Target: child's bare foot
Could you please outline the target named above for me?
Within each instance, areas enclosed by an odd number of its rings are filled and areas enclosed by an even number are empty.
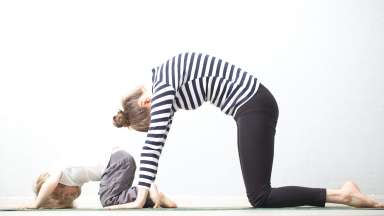
[[[340,189],[345,197],[345,204],[348,205],[355,207],[364,208],[384,208],[384,203],[380,203],[376,201],[372,198],[367,196],[360,192],[360,190],[358,186],[354,183],[350,181],[348,181],[344,183],[344,184]]]

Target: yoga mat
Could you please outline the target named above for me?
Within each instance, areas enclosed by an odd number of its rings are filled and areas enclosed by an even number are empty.
[[[257,211],[280,210],[306,210],[304,211],[311,210],[368,210],[384,210],[384,208],[364,208],[342,207],[327,207],[323,208],[315,207],[303,207],[281,208],[262,208],[240,207],[182,207],[178,208],[159,208],[153,209],[155,208],[132,209],[123,209],[109,210],[101,208],[82,208],[60,209],[26,209],[4,208],[0,208],[0,211],[237,211],[235,210],[244,211]]]

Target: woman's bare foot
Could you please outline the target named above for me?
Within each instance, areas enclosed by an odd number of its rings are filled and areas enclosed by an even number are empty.
[[[344,183],[344,184],[340,189],[341,193],[343,197],[344,204],[355,207],[364,208],[384,208],[384,203],[380,203],[372,198],[362,193],[357,185],[351,181],[348,181]]]

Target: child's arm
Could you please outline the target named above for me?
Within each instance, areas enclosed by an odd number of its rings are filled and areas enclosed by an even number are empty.
[[[40,208],[42,204],[49,196],[54,191],[58,184],[62,174],[62,171],[56,171],[48,173],[50,174],[46,181],[43,183],[36,199],[30,203],[24,206],[20,207],[21,208]]]
[[[41,205],[48,197],[54,191],[58,184],[62,174],[62,171],[53,171],[55,172],[50,172],[50,176],[47,179],[42,185],[38,195],[35,200],[35,208],[37,208],[41,207]]]

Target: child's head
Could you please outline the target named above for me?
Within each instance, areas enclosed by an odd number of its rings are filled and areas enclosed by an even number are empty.
[[[41,204],[42,209],[43,208],[73,208],[73,201],[79,196],[81,192],[80,187],[74,186],[67,186],[59,183],[55,189],[52,193],[46,200],[45,202]],[[49,177],[49,173],[45,173],[41,174],[37,179],[34,186],[34,191],[37,197],[43,184],[47,179]]]
[[[150,110],[146,108],[140,107],[138,103],[139,99],[143,94],[144,88],[138,88],[130,94],[124,98],[122,102],[123,110],[119,110],[117,114],[113,118],[113,122],[115,126],[119,128],[122,127],[129,127],[135,130],[142,132],[147,132],[149,127],[150,117]]]

